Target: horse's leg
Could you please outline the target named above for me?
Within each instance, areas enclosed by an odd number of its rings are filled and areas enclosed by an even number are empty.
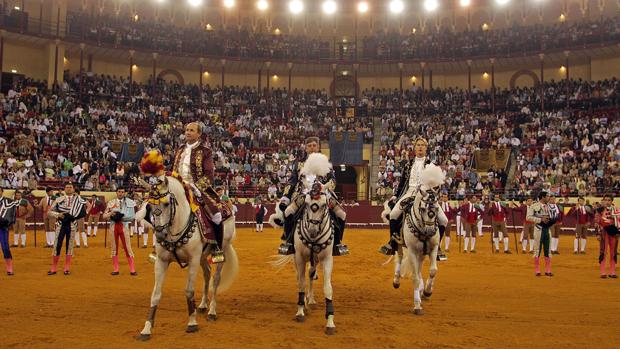
[[[414,306],[414,314],[419,315],[423,314],[421,306],[420,287],[422,282],[420,272],[420,260],[416,253],[415,249],[415,245],[409,247],[409,258],[413,268],[413,284]]]
[[[430,298],[432,294],[434,282],[437,271],[437,262],[438,246],[436,245],[433,249],[430,255],[430,263],[429,278],[426,284],[426,288],[424,289],[423,294],[425,298]]]
[[[145,325],[138,338],[139,340],[144,341],[149,340],[151,335],[151,330],[153,326],[157,307],[161,298],[162,292],[162,288],[165,277],[166,272],[169,266],[169,262],[158,258],[157,259],[154,266],[155,272],[155,282],[152,294],[150,303],[151,305],[148,317],[145,323]]]
[[[209,306],[208,316],[207,317],[208,321],[216,321],[217,317],[216,312],[216,305],[217,289],[219,285],[221,278],[221,273],[225,262],[223,263],[219,263],[217,264],[213,282],[213,287],[211,299]]]
[[[307,302],[308,306],[313,306],[317,304],[316,300],[315,299],[313,287],[313,283],[316,278],[317,271],[317,267],[316,266],[318,262],[315,256],[315,260],[311,265],[311,266],[309,270],[308,283],[309,281],[308,289]]]
[[[298,309],[295,318],[296,322],[305,322],[305,312],[304,314],[305,306],[305,280],[306,262],[304,258],[301,253],[300,249],[296,247],[295,259],[297,276],[298,292]]]
[[[194,296],[195,291],[194,286],[195,281],[199,266],[200,266],[201,253],[202,252],[198,251],[197,255],[193,256],[189,261],[187,282],[185,292],[188,308],[189,321],[186,330],[187,334],[188,333],[198,332],[198,325],[196,319],[197,314]]]
[[[394,257],[395,259],[395,268],[393,282],[393,287],[397,290],[400,286],[401,270],[401,266],[403,258],[403,250],[402,246],[399,246]]]
[[[210,283],[211,273],[211,267],[208,262],[208,258],[204,254],[201,258],[201,266],[203,271],[204,285],[203,293],[200,305],[199,304],[198,311],[200,313],[206,313],[208,306],[208,296]]]
[[[327,335],[331,335],[335,334],[334,314],[333,297],[333,291],[331,281],[331,275],[333,267],[333,257],[331,253],[332,250],[330,245],[327,250],[327,251],[322,252],[326,254],[326,256],[322,262],[323,266],[324,274],[324,292],[326,304],[326,312],[325,316],[327,321],[326,326],[325,332]]]

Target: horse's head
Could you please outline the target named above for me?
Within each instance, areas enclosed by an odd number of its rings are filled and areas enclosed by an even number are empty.
[[[439,192],[439,186],[434,188],[428,188],[424,186],[420,186],[415,197],[412,209],[417,210],[419,214],[418,215],[424,225],[428,229],[435,229],[436,221],[439,208],[438,202]]]
[[[310,237],[315,237],[321,230],[322,224],[325,218],[325,214],[328,206],[327,194],[324,191],[324,187],[318,180],[307,177],[305,183],[306,187],[304,216],[306,230]]]
[[[150,219],[158,239],[162,239],[171,232],[170,230],[174,220],[177,208],[176,195],[170,191],[169,182],[168,177],[164,176],[152,177],[149,180],[149,196],[148,203],[150,210]]]

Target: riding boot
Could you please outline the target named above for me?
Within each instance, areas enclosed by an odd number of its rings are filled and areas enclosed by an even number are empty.
[[[223,224],[216,224],[212,223],[215,235],[216,240],[216,244],[214,244],[215,249],[211,254],[211,259],[213,263],[223,263],[225,260],[225,258],[222,246],[223,246]]]
[[[341,256],[349,254],[348,246],[342,243],[346,221],[340,218],[335,217],[336,222],[335,227],[334,237],[333,252],[333,256]]]
[[[384,245],[380,248],[379,252],[386,255],[394,255],[398,249],[398,244],[396,238],[400,232],[401,224],[399,219],[390,219],[389,223],[390,227],[390,239],[388,243]]]
[[[285,218],[284,225],[284,232],[281,238],[284,242],[280,245],[278,250],[278,254],[283,255],[289,255],[295,253],[294,244],[294,237],[293,233],[294,227],[294,215],[290,215]]]

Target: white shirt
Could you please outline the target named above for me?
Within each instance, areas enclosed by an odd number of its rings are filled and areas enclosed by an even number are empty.
[[[192,144],[187,144],[184,150],[181,155],[181,160],[179,166],[179,173],[184,180],[189,183],[194,183],[191,174],[191,154],[192,150],[196,148],[199,144],[199,141],[197,141]]]
[[[410,191],[415,189],[419,186],[420,182],[420,176],[421,172],[424,168],[425,164],[425,157],[420,158],[416,157],[413,165],[411,168],[411,170],[409,178],[409,189]]]

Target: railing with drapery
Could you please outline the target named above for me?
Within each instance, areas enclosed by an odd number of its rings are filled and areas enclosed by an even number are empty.
[[[332,39],[328,40],[308,36],[261,33],[252,33],[246,30],[209,30],[193,27],[179,27],[159,22],[136,21],[124,16],[102,16],[90,13],[70,12],[58,22],[35,17],[26,12],[11,9],[1,11],[0,27],[9,31],[48,38],[59,38],[66,41],[110,48],[141,50],[175,56],[212,58],[232,60],[263,60],[299,63],[378,64],[405,62],[451,62],[459,60],[529,56],[615,45],[620,42],[620,17],[606,18],[590,22],[567,22],[546,26],[519,26],[507,29],[454,32],[447,30],[423,33],[410,33],[405,35],[394,33],[380,34],[360,38],[357,43]]]

